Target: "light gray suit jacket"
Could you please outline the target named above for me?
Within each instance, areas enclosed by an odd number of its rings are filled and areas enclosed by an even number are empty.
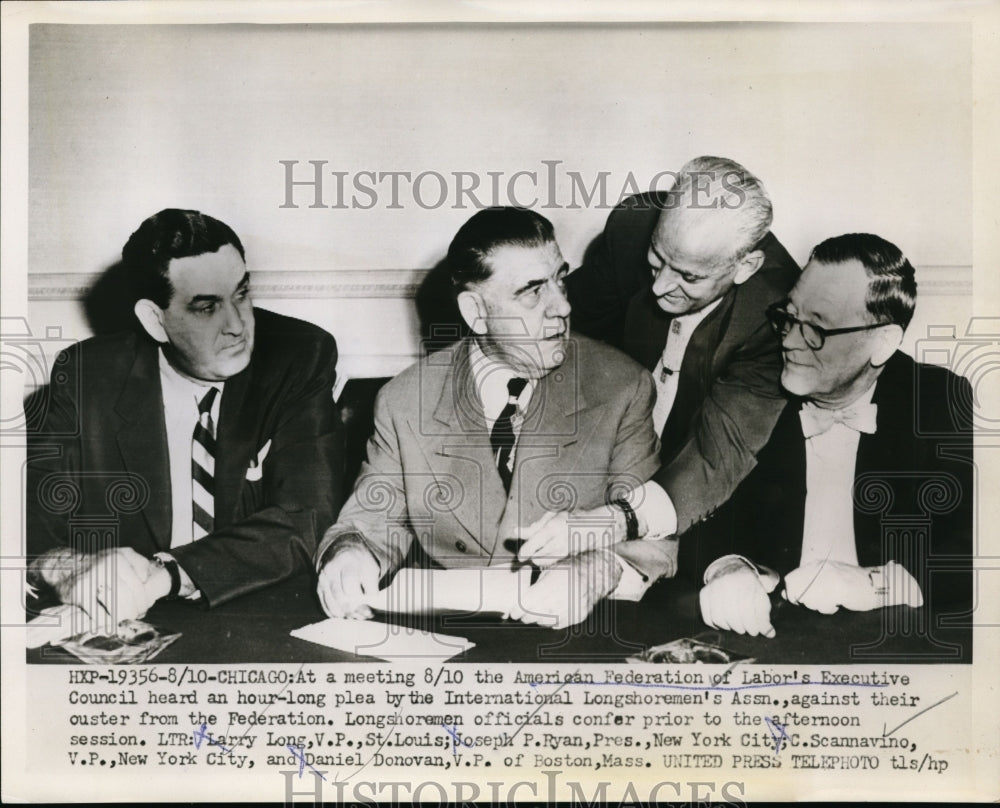
[[[446,568],[510,566],[516,555],[503,541],[550,510],[591,509],[644,483],[659,468],[658,440],[650,420],[655,393],[650,373],[619,351],[580,335],[572,335],[564,363],[537,382],[518,439],[510,494],[506,495],[494,461],[483,411],[471,371],[468,339],[429,356],[402,372],[380,391],[375,407],[375,430],[355,489],[333,526],[327,530],[317,552],[317,562],[339,537],[357,533],[366,541],[380,565],[382,576],[395,573],[416,540],[432,561]],[[649,581],[674,574],[676,565],[675,541],[634,541],[617,545],[616,551]]]

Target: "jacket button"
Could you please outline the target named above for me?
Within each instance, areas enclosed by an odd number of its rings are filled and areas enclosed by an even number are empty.
[[[456,542],[455,546],[457,550],[464,553],[467,549],[467,545],[462,541],[460,540]]]

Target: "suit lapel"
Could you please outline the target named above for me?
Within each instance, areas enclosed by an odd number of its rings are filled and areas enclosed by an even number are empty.
[[[713,367],[714,359],[727,327],[735,296],[735,286],[721,302],[694,330],[684,353],[678,383],[677,394],[661,435],[661,453],[664,463],[669,462],[683,446],[690,434],[690,424],[695,414],[705,399],[714,378]]]
[[[579,441],[583,427],[583,413],[589,408],[586,392],[579,383],[578,363],[582,360],[577,351],[575,341],[570,339],[563,364],[539,380],[528,406],[517,443],[511,494],[502,517],[503,532],[528,524],[553,505],[562,501],[563,486],[571,483],[574,467],[569,461],[565,448]]]
[[[264,397],[255,394],[254,364],[252,359],[250,365],[242,372],[226,380],[220,405],[216,440],[215,475],[215,510],[217,527],[228,525],[238,519],[239,495],[250,459],[259,448],[254,445],[258,425],[263,421],[258,411]]]
[[[906,469],[909,458],[908,448],[915,428],[913,421],[912,389],[913,379],[905,373],[905,362],[898,353],[890,359],[877,382],[872,401],[877,405],[876,430],[874,434],[861,433],[855,470],[855,486],[864,475],[879,475],[892,487],[896,507],[903,506],[902,478],[891,479],[888,474],[897,469]],[[882,529],[883,513],[864,513],[855,505],[854,512],[855,536],[859,562],[863,566],[882,564]]]
[[[442,479],[450,477],[462,481],[466,493],[451,513],[469,536],[488,556],[492,555],[496,532],[506,500],[506,494],[494,463],[492,450],[481,403],[471,369],[469,340],[465,340],[455,345],[452,362],[443,376],[439,397],[432,416],[434,422],[427,432],[430,436],[427,459],[435,475]]]
[[[659,308],[648,287],[633,297],[628,306],[623,341],[625,351],[648,370],[653,371],[663,351],[666,341],[672,317]]]
[[[158,347],[144,340],[139,340],[134,361],[114,409],[123,422],[115,438],[126,470],[142,478],[149,486],[151,497],[142,513],[156,546],[163,551],[170,548],[172,513],[172,502],[166,429],[158,361]]]

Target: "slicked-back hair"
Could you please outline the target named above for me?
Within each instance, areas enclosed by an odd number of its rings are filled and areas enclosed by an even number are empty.
[[[189,257],[218,251],[224,245],[232,245],[245,261],[244,247],[236,234],[227,224],[198,211],[167,208],[147,218],[131,236],[122,249],[122,261],[134,283],[137,299],[149,299],[164,309],[168,307],[173,293],[168,274],[169,263],[172,259]]]
[[[495,250],[504,246],[537,247],[555,242],[554,228],[549,220],[536,212],[520,207],[490,207],[477,212],[460,228],[450,244],[447,255],[447,264],[453,290],[456,295],[470,286],[489,278],[493,272],[488,260]]]
[[[713,216],[721,212],[736,211],[740,241],[733,245],[732,260],[738,260],[750,252],[767,233],[773,220],[773,212],[771,200],[761,181],[742,165],[728,158],[702,155],[689,161],[678,172],[676,183],[668,193],[668,209],[684,209],[686,214]]]
[[[857,259],[864,267],[869,280],[866,296],[866,309],[878,321],[887,322],[901,326],[905,330],[911,320],[915,306],[917,290],[914,268],[895,245],[876,235],[863,233],[851,233],[825,240],[813,249],[810,259],[826,265],[844,263]]]

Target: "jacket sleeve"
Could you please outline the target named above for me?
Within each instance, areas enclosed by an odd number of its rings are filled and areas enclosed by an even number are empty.
[[[214,606],[310,569],[319,534],[333,521],[342,500],[345,458],[343,428],[332,395],[336,373],[337,350],[335,340],[325,333],[311,356],[301,356],[301,365],[283,376],[289,385],[282,393],[268,454],[262,466],[263,488],[258,509],[241,520],[217,530],[203,540],[170,550],[197,586],[206,605]]]
[[[637,387],[629,396],[629,403],[619,425],[609,471],[609,499],[617,498],[617,492],[635,488],[648,480],[659,466],[658,443],[652,424],[652,410],[655,399],[655,389],[650,375],[645,372],[637,373]],[[676,573],[677,541],[670,539],[622,541],[614,547],[616,554],[636,570],[647,585],[662,577],[671,577]]]
[[[373,434],[367,445],[367,459],[362,465],[357,483],[334,524],[326,530],[316,553],[315,565],[318,571],[327,560],[326,556],[339,539],[350,536],[362,539],[379,563],[381,578],[394,573],[401,565],[415,537],[406,518],[407,513],[405,480],[394,419],[390,411],[389,397],[392,389],[384,388],[376,396]]]
[[[706,398],[693,418],[689,438],[679,451],[653,478],[669,494],[677,515],[677,535],[682,534],[694,524],[705,519],[727,500],[756,464],[756,455],[766,443],[785,405],[780,386],[781,352],[776,336],[768,324],[763,321],[734,353],[728,365],[713,382]]]
[[[81,415],[78,391],[81,364],[78,346],[71,346],[56,357],[49,385],[31,395],[25,405],[28,433],[25,487],[26,531],[26,550],[29,555],[38,555],[50,549],[69,543],[69,515],[79,494],[74,491],[75,486],[58,483],[56,479],[69,480],[80,470]]]

